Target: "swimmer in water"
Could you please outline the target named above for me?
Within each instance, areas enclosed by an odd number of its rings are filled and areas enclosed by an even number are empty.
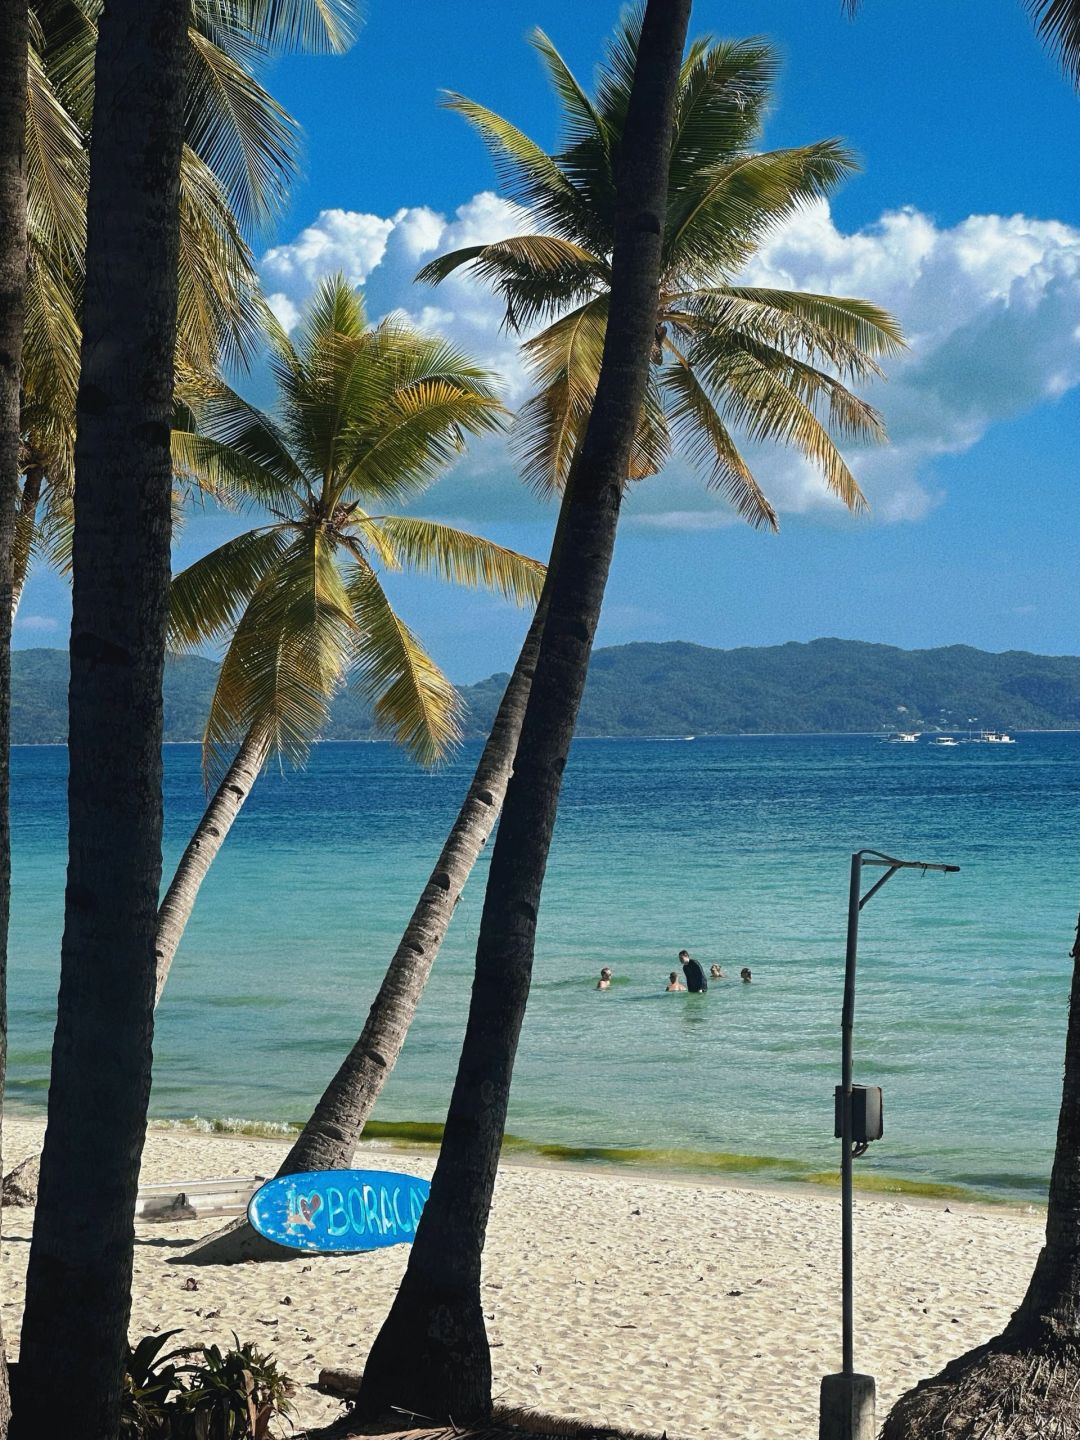
[[[601,969],[599,981],[595,987],[599,990],[610,990],[613,973],[612,968],[606,966]]]
[[[692,958],[687,950],[681,950],[678,957],[682,965],[687,990],[693,993],[702,993],[707,991],[708,983],[700,963]]]
[[[722,970],[719,964],[713,963],[710,967],[710,978],[717,979],[725,978]]]
[[[678,972],[671,972],[669,976],[669,981],[665,988],[665,993],[678,992],[684,992],[686,987],[678,980]]]
[[[740,977],[743,983],[748,984],[752,982],[752,974],[749,967],[743,967],[740,972]]]

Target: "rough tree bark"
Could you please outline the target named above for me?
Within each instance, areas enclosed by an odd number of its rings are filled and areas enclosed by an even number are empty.
[[[898,1401],[882,1429],[882,1440],[1062,1440],[1080,1434],[1080,920],[1072,952],[1073,966],[1062,1097],[1048,1201],[1045,1245],[1039,1255],[1027,1292],[1001,1335],[953,1361],[939,1374],[922,1382]]]
[[[337,1071],[277,1174],[348,1167],[368,1118],[397,1061],[439,950],[471,871],[486,844],[501,809],[513,765],[547,611],[547,594],[544,590],[460,810],[391,961],[358,1040]],[[233,1223],[186,1257],[187,1263],[230,1264],[251,1259],[285,1261],[301,1256],[261,1238],[244,1219]]]
[[[269,752],[268,741],[254,729],[244,739],[208,805],[181,858],[159,910],[156,943],[156,971],[155,1006],[159,999],[203,881],[259,775]]]
[[[172,470],[170,444],[177,299],[179,173],[183,124],[188,5],[183,0],[106,0],[96,51],[81,374],[78,394],[69,725],[69,853],[59,1000],[38,1205],[30,1254],[13,1432],[21,1440],[111,1440],[118,1432],[122,1364],[130,1307],[135,1201],[151,1074],[156,928],[161,866],[162,683],[169,584]]]
[[[14,539],[20,468],[20,374],[27,256],[26,207],[25,124],[29,27],[28,0],[0,0],[0,1121],[6,1068],[7,1038],[7,948],[10,905],[10,817],[9,812],[10,664]],[[0,1437],[6,1436],[10,1413],[7,1366],[0,1334]]]
[[[398,1295],[368,1357],[358,1408],[368,1415],[396,1408],[460,1424],[491,1413],[491,1368],[480,1298],[481,1256],[505,1122],[514,1059],[529,989],[539,902],[561,785],[610,564],[622,495],[654,340],[674,98],[691,0],[648,0],[616,175],[616,216],[609,317],[600,376],[552,579],[550,609],[492,861],[480,931],[468,1024],[435,1177]]]

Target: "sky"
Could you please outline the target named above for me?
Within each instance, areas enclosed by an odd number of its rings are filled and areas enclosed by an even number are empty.
[[[830,202],[799,213],[750,263],[747,280],[863,297],[890,308],[902,322],[910,348],[867,393],[889,426],[888,446],[844,451],[872,506],[868,517],[848,517],[807,467],[783,449],[752,450],[754,471],[781,514],[779,535],[751,531],[706,490],[677,455],[664,473],[634,488],[625,506],[598,644],[677,639],[724,648],[837,636],[917,648],[948,644],[1078,654],[1076,575],[1080,558],[1080,185],[1080,102],[1035,36],[1021,0],[866,0],[856,21],[843,17],[839,0],[695,0],[691,33],[770,38],[783,64],[763,143],[771,148],[840,135],[857,151],[863,168]],[[489,155],[462,119],[438,107],[440,91],[457,90],[496,109],[549,149],[558,143],[558,110],[526,35],[539,24],[586,82],[621,9],[613,0],[505,0],[501,5],[453,6],[444,0],[366,0],[363,28],[347,56],[280,58],[266,83],[305,130],[305,170],[273,232],[253,238],[265,287],[281,320],[293,325],[322,275],[341,270],[364,288],[373,317],[398,308],[443,333],[502,375],[509,405],[526,398],[529,383],[496,301],[475,282],[454,280],[434,291],[413,284],[416,269],[447,248],[519,232],[528,219],[501,197]],[[527,618],[503,602],[396,575],[386,588],[453,680],[465,683],[512,666]],[[545,559],[554,517],[517,479],[505,440],[481,441],[413,507]],[[17,645],[65,645],[69,615],[65,582],[40,569],[31,577],[16,626]],[[235,518],[206,513],[191,518],[176,542],[178,568],[236,532]],[[261,404],[273,397],[258,372],[238,383]]]

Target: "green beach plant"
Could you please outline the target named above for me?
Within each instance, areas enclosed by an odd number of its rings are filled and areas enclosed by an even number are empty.
[[[225,653],[204,733],[204,773],[217,787],[161,904],[157,943],[159,995],[204,876],[265,762],[273,755],[300,763],[324,726],[334,694],[349,682],[373,702],[378,720],[423,764],[438,761],[458,736],[458,700],[453,687],[397,613],[383,587],[379,572],[413,571],[470,587],[485,587],[519,603],[536,603],[544,578],[543,564],[453,526],[390,511],[413,500],[457,458],[469,438],[498,430],[506,419],[488,373],[448,343],[393,317],[369,325],[360,295],[338,275],[321,284],[294,342],[279,325],[270,323],[271,362],[280,400],[275,415],[265,415],[220,381],[190,413],[190,428],[174,431],[173,450],[180,472],[271,517],[204,556],[173,579],[170,640],[178,650],[225,643]]]

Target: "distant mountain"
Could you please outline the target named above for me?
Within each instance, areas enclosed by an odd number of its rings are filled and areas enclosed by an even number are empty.
[[[594,652],[577,733],[583,736],[853,732],[931,726],[965,729],[971,716],[979,728],[1080,729],[1080,657],[1048,657],[1017,651],[994,654],[963,646],[913,651],[855,641],[824,639],[771,647],[719,650],[681,642],[630,644]],[[66,738],[67,653],[39,648],[13,652],[12,730],[14,743],[58,743]],[[197,657],[169,657],[165,682],[165,733],[168,740],[199,739],[218,672],[217,663]],[[501,673],[462,689],[470,735],[486,734],[508,677]],[[336,700],[325,739],[376,739],[370,707],[349,693]]]

